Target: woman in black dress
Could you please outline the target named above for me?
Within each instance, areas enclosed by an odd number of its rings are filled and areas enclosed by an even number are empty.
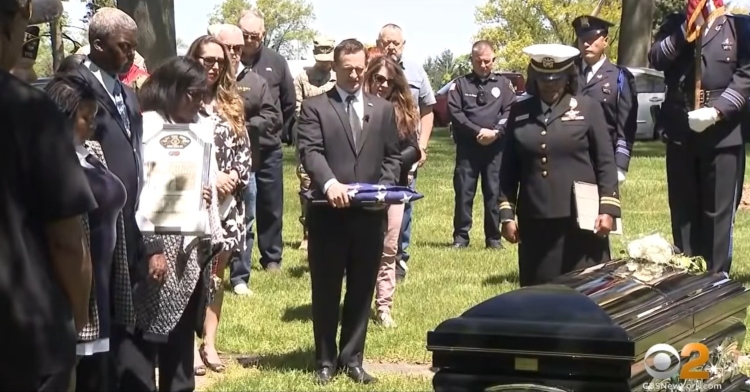
[[[109,391],[109,341],[111,326],[114,322],[132,328],[135,322],[126,250],[122,209],[127,198],[125,186],[108,168],[99,144],[89,139],[94,129],[98,105],[95,94],[90,86],[81,84],[58,75],[44,89],[62,112],[67,115],[73,125],[76,152],[98,206],[83,218],[87,228],[93,272],[93,281],[88,323],[78,337],[77,353],[79,360],[73,380],[77,391]]]
[[[505,148],[502,160],[500,184],[500,206],[503,237],[511,243],[519,243],[519,278],[521,286],[544,284],[563,274],[610,260],[608,234],[613,228],[614,218],[621,216],[616,167],[610,139],[601,105],[587,97],[576,96],[578,75],[574,61],[579,53],[578,49],[558,44],[528,46],[523,51],[531,57],[529,78],[532,89],[528,99],[517,102],[511,110],[506,133]],[[595,219],[593,232],[579,227],[573,188],[575,182],[595,184],[599,194],[599,214]]]

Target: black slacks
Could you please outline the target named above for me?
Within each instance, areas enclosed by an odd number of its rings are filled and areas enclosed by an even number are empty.
[[[369,211],[357,208],[336,209],[329,207],[311,206],[308,210],[308,257],[311,276],[313,323],[316,364],[318,368],[355,367],[362,365],[369,315],[381,257],[386,223],[386,211]],[[339,309],[343,278],[346,270],[346,288],[344,299],[339,346],[341,352],[337,351],[336,338],[339,320]]]
[[[484,204],[484,233],[486,242],[499,241],[501,237],[499,227],[499,207],[498,202],[500,182],[500,165],[502,158],[502,144],[498,141],[489,146],[472,145],[467,142],[461,142],[456,145],[456,160],[453,179],[455,198],[453,242],[458,243],[469,244],[469,232],[472,226],[473,204],[479,179],[481,175],[481,187]]]
[[[602,263],[610,261],[609,239],[596,236],[593,232],[579,229],[576,217],[571,217],[552,219],[523,219],[519,216],[519,234],[521,239],[518,250],[519,270],[519,279],[521,287],[548,283],[559,276],[576,270],[590,267]]]
[[[283,207],[283,150],[279,147],[274,149],[261,149],[259,167],[255,174],[257,190],[256,203],[256,218],[257,241],[260,254],[260,263],[264,268],[271,262],[281,263],[282,257],[283,246],[282,239]]]
[[[114,386],[109,376],[115,364],[111,357],[109,352],[104,352],[95,354],[88,356],[81,356],[76,367],[76,392],[100,392],[115,391],[111,388]]]
[[[742,147],[738,146],[716,149],[701,149],[667,143],[666,160],[668,191],[672,230],[675,245],[688,256],[701,256],[706,259],[708,269],[714,272],[729,272],[732,260],[732,247],[733,225],[741,183],[739,174],[744,161],[741,156]]]
[[[158,392],[182,392],[195,391],[195,379],[193,366],[194,354],[194,339],[196,332],[196,322],[199,318],[200,307],[206,304],[202,300],[202,284],[199,280],[198,285],[180,319],[164,342],[156,342],[145,339],[141,333],[132,334],[125,331],[118,331],[118,343],[115,351],[111,351],[114,356],[116,377],[116,391],[144,392],[156,392],[158,383]],[[158,366],[159,372],[159,379],[157,384],[155,371]]]

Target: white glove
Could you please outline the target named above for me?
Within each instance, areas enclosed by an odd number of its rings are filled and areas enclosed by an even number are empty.
[[[699,133],[702,132],[709,127],[713,125],[718,121],[719,115],[718,111],[711,107],[705,107],[688,112],[688,120],[690,128],[694,131]]]
[[[626,179],[625,172],[622,170],[618,168],[617,170],[618,178],[618,184],[622,184],[625,180]]]

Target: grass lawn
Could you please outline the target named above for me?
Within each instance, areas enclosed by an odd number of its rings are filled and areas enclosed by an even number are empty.
[[[433,137],[427,164],[420,173],[417,188],[427,197],[416,203],[409,277],[397,290],[394,311],[398,328],[387,330],[371,324],[365,357],[368,362],[429,364],[430,356],[425,349],[426,332],[447,318],[453,317],[479,302],[517,287],[517,250],[513,246],[501,251],[484,250],[481,202],[475,203],[471,248],[459,251],[450,249],[454,201],[452,185],[454,147],[446,130],[438,130]],[[263,358],[258,367],[244,368],[235,361],[227,358],[228,371],[221,376],[211,375],[204,385],[211,390],[234,391],[306,391],[310,390],[351,391],[381,390],[418,391],[432,390],[429,377],[376,373],[382,381],[370,388],[354,385],[342,377],[324,388],[313,385],[310,370],[313,362],[309,275],[303,253],[296,249],[301,237],[297,189],[292,150],[286,151],[284,236],[285,244],[283,270],[276,275],[258,271],[256,249],[251,283],[254,296],[246,298],[227,293],[219,336],[219,348],[226,354],[261,354]],[[622,189],[626,238],[654,232],[669,236],[669,214],[667,205],[663,145],[659,143],[642,143],[637,145],[629,176]],[[745,281],[750,274],[748,214],[740,212],[736,224],[734,276]],[[622,240],[613,237],[614,255],[622,250]]]

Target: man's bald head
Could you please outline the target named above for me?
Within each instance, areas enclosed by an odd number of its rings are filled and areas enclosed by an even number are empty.
[[[377,45],[384,53],[396,61],[400,61],[404,49],[405,41],[403,32],[400,26],[390,23],[382,27],[378,36]]]
[[[239,63],[244,45],[244,42],[242,30],[237,26],[229,24],[216,24],[208,27],[208,34],[215,38],[228,48],[231,57],[230,60],[235,67]]]

